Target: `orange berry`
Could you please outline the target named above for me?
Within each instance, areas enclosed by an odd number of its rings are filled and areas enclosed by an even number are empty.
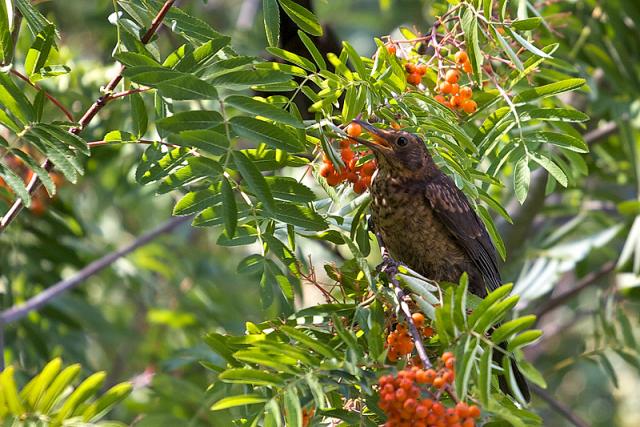
[[[437,417],[442,416],[445,414],[445,410],[444,406],[440,403],[438,402],[434,402],[431,408],[432,413]]]
[[[425,383],[428,384],[432,384],[437,375],[436,371],[432,369],[429,369],[425,371]]]
[[[404,65],[405,69],[409,74],[417,72],[416,71],[416,65],[412,63],[409,62]]]
[[[466,418],[469,414],[469,409],[468,405],[464,402],[460,402],[456,404],[455,409],[458,416],[463,419]]]
[[[446,383],[444,379],[441,377],[436,377],[433,382],[433,386],[439,389],[444,387]]]
[[[399,124],[397,122],[393,121],[390,124],[390,126],[394,129],[399,130],[401,128]]]
[[[351,146],[351,140],[347,139],[342,139],[339,144],[341,149],[348,148]]]
[[[326,179],[327,183],[331,186],[335,186],[339,184],[342,180],[340,176],[341,175],[336,174],[334,170],[334,173],[333,173],[326,177]]]
[[[449,369],[453,369],[455,365],[455,358],[449,358],[445,363],[445,367]]]
[[[461,107],[462,100],[461,99],[458,95],[455,95],[450,97],[450,103],[452,108],[457,108]]]
[[[322,165],[319,172],[320,176],[326,178],[334,172],[334,168],[332,164],[326,164],[326,163]]]
[[[371,184],[371,176],[364,176],[360,178],[360,180],[365,187],[365,188],[369,188]]]
[[[372,160],[363,164],[361,169],[361,173],[366,176],[371,176],[375,171],[377,167],[376,161]]]
[[[360,124],[353,122],[347,126],[346,131],[349,136],[354,137],[358,137],[362,132],[362,128]]]
[[[417,328],[418,327],[422,327],[424,323],[425,319],[424,315],[421,313],[413,313],[412,316],[413,321]]]
[[[359,178],[357,174],[357,173],[352,171],[352,172],[347,173],[346,178],[349,182],[354,183],[356,183],[357,182]]]
[[[417,382],[422,384],[427,383],[427,376],[426,371],[422,370],[418,370],[416,373],[416,380]]]
[[[409,398],[404,402],[403,407],[405,410],[413,412],[415,409],[417,405],[417,404],[416,400],[412,398]]]
[[[453,371],[448,371],[446,372],[445,372],[442,378],[447,383],[453,383],[454,379],[455,379],[455,375]]]
[[[463,421],[462,426],[463,427],[475,427],[475,421],[471,418],[467,418]]]
[[[473,418],[477,418],[480,417],[481,411],[479,407],[475,405],[470,405],[469,408],[469,416]]]
[[[413,382],[411,379],[405,378],[401,380],[400,384],[400,388],[402,388],[408,391],[413,387]]]
[[[412,427],[427,427],[427,424],[425,422],[421,421],[414,421],[412,425],[414,426]]]
[[[446,101],[445,97],[442,95],[439,94],[434,97],[434,99],[438,102],[444,104]]]
[[[411,84],[416,85],[420,84],[422,80],[422,76],[420,74],[414,73],[412,73],[407,76],[407,82]]]
[[[425,75],[427,71],[427,66],[424,64],[417,64],[415,67],[415,72],[420,75]]]
[[[360,194],[364,193],[365,190],[366,192],[366,185],[361,181],[363,180],[359,180],[355,182],[353,186],[353,190],[356,194]],[[401,350],[400,353],[403,353]]]
[[[443,103],[444,106],[451,109],[453,108],[452,104],[448,101],[447,101]]]
[[[449,408],[448,407],[446,416],[447,418],[447,423],[450,425],[457,423],[460,420],[454,408]]]
[[[462,104],[462,108],[466,113],[470,114],[474,113],[477,109],[477,105],[475,101],[471,100],[467,100]]]
[[[443,82],[442,82],[439,87],[440,92],[444,94],[449,94],[451,93],[452,85],[447,81]]]
[[[469,59],[467,53],[464,51],[460,51],[456,53],[454,57],[456,63],[461,64],[462,64],[466,63]]]
[[[391,55],[396,55],[397,50],[396,46],[391,44],[387,44],[386,46],[387,52]]]
[[[445,76],[445,80],[451,84],[456,83],[458,82],[460,75],[458,71],[454,69],[450,69],[446,72]]]
[[[451,95],[455,95],[459,93],[460,88],[459,84],[455,83],[453,84],[451,84],[451,88],[450,93]]]
[[[429,327],[425,327],[424,329],[423,327],[422,333],[425,338],[429,338],[429,337],[433,336],[434,332],[433,328]]]
[[[464,72],[469,73],[473,72],[472,71],[472,66],[470,62],[466,62],[463,64],[463,68]]]
[[[354,152],[350,149],[352,148],[345,148],[341,150],[341,156],[346,165],[347,164],[355,157],[355,156]]]
[[[470,99],[472,96],[472,89],[469,87],[465,86],[465,87],[460,88],[459,93],[460,97],[465,100]]]
[[[387,355],[388,359],[393,362],[395,362],[398,360],[399,356],[397,352],[392,350],[391,348]]]
[[[395,391],[395,395],[396,401],[400,402],[404,402],[407,398],[407,392],[403,388],[399,388],[399,389]]]

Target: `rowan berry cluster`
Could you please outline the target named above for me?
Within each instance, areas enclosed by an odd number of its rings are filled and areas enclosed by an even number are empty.
[[[399,372],[396,376],[390,375],[382,376],[379,380],[379,389],[380,399],[378,404],[388,418],[384,427],[442,427],[446,426],[459,427],[474,427],[475,423],[481,412],[479,406],[458,402],[455,407],[446,407],[438,398],[445,386],[453,381],[455,360],[450,352],[446,352],[440,357],[443,367],[437,371],[433,369],[424,370],[417,367],[409,367]]]
[[[421,63],[415,64],[408,61],[405,65],[405,69],[408,74],[406,78],[408,83],[415,85],[421,84],[422,78],[426,73],[427,71],[427,66]]]
[[[401,357],[410,354],[414,348],[414,343],[412,338],[409,333],[406,325],[401,323],[396,326],[396,329],[389,334],[386,341],[385,346],[388,350],[387,357],[391,362],[395,362]],[[433,330],[430,326],[425,326],[425,316],[421,313],[413,313],[412,318],[415,326],[421,334],[423,338],[430,338],[433,334]],[[417,365],[421,363],[418,357],[413,363]]]
[[[371,184],[372,176],[376,169],[376,164],[375,160],[369,160],[363,163],[360,160],[371,152],[369,151],[354,151],[352,147],[352,141],[349,139],[344,139],[340,141],[340,154],[345,167],[338,171],[329,157],[325,154],[323,158],[324,163],[321,167],[319,172],[320,176],[324,177],[330,186],[336,186],[341,183],[347,181],[353,184],[353,191],[357,194],[363,193]],[[356,137],[362,133],[362,129],[360,125],[356,123],[352,123],[347,126],[346,131],[349,136]]]
[[[477,109],[477,103],[471,99],[473,95],[471,87],[467,86],[460,86],[459,82],[460,76],[460,72],[458,68],[462,68],[464,72],[468,73],[472,70],[467,53],[464,51],[458,51],[454,56],[456,67],[446,71],[443,81],[439,83],[438,88],[439,94],[434,97],[437,101],[450,108],[463,110],[466,114],[473,114]],[[444,95],[449,95],[448,100]]]

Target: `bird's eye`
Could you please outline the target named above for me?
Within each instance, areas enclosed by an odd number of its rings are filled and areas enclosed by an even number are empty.
[[[401,136],[397,139],[396,144],[401,147],[407,146],[408,142],[407,138]]]

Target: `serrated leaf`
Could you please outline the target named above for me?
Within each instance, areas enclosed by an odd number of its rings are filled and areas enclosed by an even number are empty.
[[[148,124],[148,118],[146,108],[142,96],[138,93],[134,93],[129,96],[133,125],[133,132],[139,139],[146,133]]]
[[[235,133],[242,137],[246,138],[257,143],[264,143],[274,148],[281,149],[286,151],[295,153],[304,151],[304,145],[298,139],[296,135],[270,123],[250,117],[239,116],[231,119],[230,124]]]
[[[241,395],[231,396],[221,399],[211,406],[211,411],[216,411],[230,408],[239,406],[243,406],[261,403],[268,401],[269,399],[260,395],[254,394],[243,394]]]
[[[31,206],[31,199],[30,195],[25,186],[24,182],[20,176],[19,176],[10,169],[4,165],[5,164],[0,163],[0,178],[2,178],[22,201],[27,208]]]
[[[11,32],[11,20],[13,16],[12,2],[4,0],[0,2],[0,59],[2,64],[6,64],[10,62],[13,51],[13,42]]]
[[[278,46],[280,34],[280,19],[279,8],[277,0],[263,0],[263,14],[265,30],[266,35],[269,46],[275,47]]]
[[[517,333],[526,329],[534,324],[536,319],[536,315],[528,315],[505,322],[492,333],[491,338],[494,343],[498,344],[508,339]]]
[[[188,130],[182,131],[178,134],[174,134],[169,137],[169,141],[173,144],[183,147],[193,148],[197,148],[207,153],[210,153],[214,155],[222,155],[227,153],[230,143],[226,135],[212,130],[201,129],[199,130]]]
[[[266,50],[273,55],[300,67],[313,73],[317,72],[317,69],[313,62],[308,59],[297,54],[277,47],[268,47]]]
[[[43,168],[31,157],[29,155],[18,149],[13,149],[11,153],[22,160],[38,177],[43,184],[47,191],[50,196],[53,196],[56,192],[56,188],[53,180],[47,171]]]
[[[524,103],[528,103],[536,99],[542,98],[573,90],[582,87],[585,83],[585,79],[576,78],[572,78],[529,89],[527,89],[521,92],[513,98],[514,104]]]
[[[480,317],[485,314],[488,309],[501,299],[510,293],[513,287],[513,284],[506,284],[501,286],[495,290],[489,293],[482,301],[474,310],[471,314],[468,319],[468,324],[473,328],[475,327]]]
[[[273,70],[254,69],[256,70],[242,70],[227,72],[221,75],[212,78],[211,82],[214,86],[236,90],[242,90],[250,88],[256,85],[266,85],[278,83],[285,83],[290,81],[292,77],[284,72]],[[297,88],[297,83],[293,85]]]
[[[220,124],[224,121],[221,115],[217,111],[197,110],[180,112],[168,117],[163,118],[155,122],[161,136],[170,133],[177,133],[186,130],[191,130],[208,129],[216,126]]]
[[[291,203],[279,202],[275,202],[275,210],[271,213],[271,217],[287,224],[289,224],[309,230],[317,231],[321,231],[329,227],[324,218],[310,208],[297,205]]]
[[[322,355],[323,356],[329,358],[338,358],[338,354],[329,346],[312,337],[309,336],[300,330],[289,326],[283,325],[279,329],[291,338],[297,341],[311,350]]]
[[[222,198],[221,193],[216,186],[213,185],[206,189],[187,193],[177,202],[173,210],[173,215],[180,216],[193,214],[201,211],[209,207],[217,205],[222,202]]]
[[[529,156],[533,161],[537,163],[549,172],[553,178],[557,180],[562,186],[567,187],[568,183],[567,177],[563,170],[555,163],[547,157],[539,153],[529,152]]]
[[[275,212],[276,206],[269,187],[264,177],[250,159],[243,153],[239,151],[233,151],[232,156],[237,167],[244,180],[251,191],[269,212]]]
[[[242,368],[238,369],[228,369],[219,375],[218,379],[228,383],[248,384],[256,386],[279,386],[284,383],[284,379],[282,376],[272,373],[266,371],[248,368]]]
[[[516,31],[512,31],[509,27],[504,27],[507,32],[523,47],[535,55],[543,58],[548,59],[552,57],[544,51],[538,48],[526,39],[520,35]]]
[[[234,191],[228,179],[225,176],[222,180],[221,191],[223,203],[223,218],[225,226],[226,234],[229,237],[233,237],[235,233],[238,220],[238,214]]]
[[[224,102],[229,105],[237,109],[252,115],[260,116],[282,123],[289,125],[295,128],[304,128],[304,124],[299,120],[286,111],[273,105],[248,97],[239,95],[234,95],[226,98]]]
[[[526,199],[528,193],[530,182],[530,170],[528,164],[528,158],[526,155],[518,161],[515,165],[514,170],[514,185],[516,197],[521,205]]]
[[[326,63],[323,56],[315,45],[315,43],[302,31],[298,29],[298,35],[301,40],[311,55],[320,70],[326,70],[327,68]]]
[[[34,119],[35,113],[32,106],[21,90],[17,87],[5,72],[0,72],[0,106],[2,106],[24,125],[30,122]]]
[[[294,178],[281,176],[267,176],[265,178],[270,188],[274,198],[282,200],[300,203],[308,203],[316,200],[316,196],[310,188],[299,182]]]
[[[279,0],[281,7],[296,25],[302,30],[310,34],[317,36],[323,36],[323,31],[315,15],[307,9],[291,0]]]
[[[580,153],[585,153],[589,152],[589,149],[585,142],[581,139],[566,133],[550,132],[540,132],[536,133],[530,137],[526,137],[528,142],[538,142],[550,144],[560,147],[564,149]]]
[[[33,81],[37,80],[36,76],[45,65],[53,45],[54,47],[55,27],[52,25],[47,25],[42,31],[38,33],[25,58],[25,70],[29,78]]]
[[[542,22],[542,18],[538,17],[529,18],[514,21],[510,24],[515,30],[522,31],[527,31],[532,30],[538,27]]]

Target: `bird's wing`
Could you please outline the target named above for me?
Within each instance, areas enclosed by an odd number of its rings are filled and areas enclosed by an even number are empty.
[[[491,291],[502,285],[497,263],[496,251],[484,224],[472,208],[463,192],[455,186],[454,182],[443,174],[427,182],[426,196],[436,216],[456,240],[459,245],[469,256],[484,278],[485,284]]]

